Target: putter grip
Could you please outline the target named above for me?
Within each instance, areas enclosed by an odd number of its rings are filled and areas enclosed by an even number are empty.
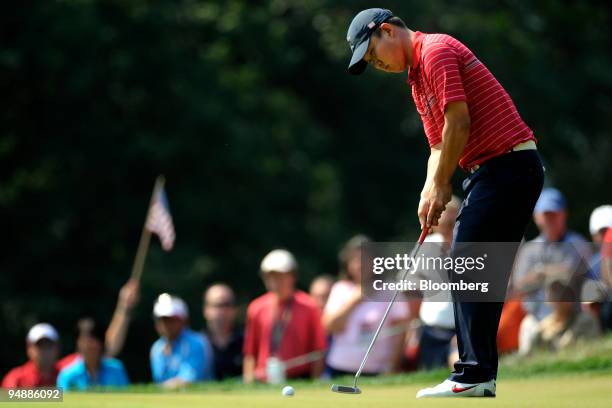
[[[427,235],[428,235],[429,229],[427,226],[425,226],[422,231],[418,241],[419,245],[423,243]]]

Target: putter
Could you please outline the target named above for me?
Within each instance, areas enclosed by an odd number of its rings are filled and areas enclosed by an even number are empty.
[[[358,380],[366,363],[371,350],[387,318],[391,308],[397,297],[399,290],[396,290],[390,300],[383,316],[379,324],[367,349],[359,368],[354,377],[353,385],[351,386],[332,384],[331,391],[346,394],[360,394],[361,390],[357,385]],[[409,259],[413,259],[423,243],[428,233],[428,227],[425,227],[422,231],[418,241],[412,251]],[[408,268],[403,272],[402,280],[406,278],[409,268]]]

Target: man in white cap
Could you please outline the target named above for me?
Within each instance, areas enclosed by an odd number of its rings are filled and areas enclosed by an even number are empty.
[[[159,296],[154,306],[153,313],[155,320],[155,327],[160,337],[151,347],[150,357],[153,381],[167,388],[178,388],[198,381],[211,380],[213,376],[213,358],[211,346],[206,338],[188,328],[188,310],[184,301],[178,297],[164,293]]]
[[[272,367],[280,367],[283,372],[274,374],[291,378],[319,378],[324,368],[323,352],[326,348],[326,338],[322,327],[319,310],[314,300],[304,292],[296,289],[297,262],[291,253],[282,249],[276,249],[269,253],[261,262],[261,272],[267,293],[255,299],[248,307],[244,348],[243,380],[247,383],[255,381],[271,381]],[[288,361],[297,357],[314,356],[299,364],[286,364],[286,371],[282,368]]]
[[[26,350],[29,361],[23,365],[14,368],[6,374],[2,382],[2,388],[26,388],[55,386],[58,373],[57,362],[59,354],[59,336],[54,327],[47,323],[40,323],[33,326],[29,331],[26,338]]]

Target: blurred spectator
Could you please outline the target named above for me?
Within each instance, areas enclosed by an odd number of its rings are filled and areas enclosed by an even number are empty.
[[[362,235],[358,235],[349,240],[339,254],[342,277],[333,287],[324,311],[323,322],[326,329],[332,336],[331,346],[327,357],[327,365],[331,368],[333,376],[349,374],[353,375],[358,368],[370,341],[387,307],[387,302],[373,301],[364,301],[361,292],[361,246],[369,242],[368,238]],[[404,297],[400,295],[391,310],[380,337],[371,352],[363,371],[365,375],[393,372],[399,369],[402,355],[404,331],[396,332],[398,327],[404,326],[408,322],[409,310]]]
[[[602,242],[601,255],[601,279],[605,289],[606,300],[602,303],[600,311],[600,320],[601,326],[604,331],[608,331],[612,330],[612,227],[607,229]]]
[[[612,205],[603,205],[594,209],[590,216],[589,225],[589,229],[593,243],[597,249],[590,259],[589,266],[589,271],[582,292],[583,305],[601,319],[602,328],[606,328],[606,313],[609,308],[608,301],[609,303],[607,286],[603,280],[601,272],[602,254],[600,249],[606,232],[612,225]]]
[[[335,281],[333,277],[329,275],[319,275],[312,281],[310,287],[309,292],[310,296],[314,299],[321,313],[322,313],[329,297],[330,292],[333,285]]]
[[[570,270],[549,274],[546,278],[546,296],[550,301],[552,313],[539,322],[532,318],[526,317],[521,325],[520,333],[519,354],[526,355],[539,347],[554,350],[562,349],[573,344],[580,339],[588,339],[598,336],[600,332],[599,324],[590,312],[582,311],[577,306],[577,300],[572,300],[577,298]]]
[[[39,323],[32,327],[29,331],[26,338],[26,350],[29,361],[23,365],[12,369],[7,373],[2,382],[2,388],[17,388],[48,387],[55,386],[58,373],[57,362],[59,354],[59,336],[54,327],[47,323]]]
[[[120,354],[126,338],[132,311],[139,301],[139,281],[135,279],[130,279],[120,290],[116,307],[111,321],[105,335],[105,343],[106,355],[110,357],[114,357]]]
[[[188,328],[188,310],[184,301],[177,297],[164,293],[159,296],[154,306],[153,313],[155,320],[155,327],[160,337],[151,347],[150,356],[153,381],[160,384],[166,388],[177,388],[198,381],[213,379],[213,358],[212,349],[206,337],[193,331]]]
[[[116,357],[121,351],[125,341],[130,320],[131,312],[134,307],[138,302],[139,296],[139,282],[131,278],[119,291],[118,301],[111,321],[105,333],[105,355],[108,357]],[[60,371],[74,362],[81,358],[78,351],[75,351],[58,360],[57,366]]]
[[[589,220],[589,229],[593,242],[599,245],[601,245],[608,228],[612,227],[612,205],[603,205],[594,209],[592,213]]]
[[[519,338],[520,328],[522,321],[526,315],[521,298],[510,298],[505,301],[502,311],[497,334],[497,349],[500,354],[516,352],[519,347]]]
[[[326,341],[320,318],[320,314],[316,304],[307,294],[295,288],[297,269],[297,263],[291,253],[285,250],[278,249],[270,252],[261,262],[261,272],[267,293],[253,300],[247,309],[247,321],[244,348],[244,362],[243,379],[247,384],[255,380],[275,382],[284,375],[290,378],[303,378],[308,377],[319,378],[324,368],[323,353],[326,348]],[[312,355],[300,364],[291,364],[291,360],[295,361]]]
[[[567,229],[567,207],[565,199],[559,190],[552,188],[546,188],[542,192],[534,208],[534,220],[540,232],[539,236],[523,245],[517,256],[516,266],[512,277],[513,291],[523,294],[523,306],[526,312],[538,321],[542,319],[551,313],[549,305],[545,303],[545,292],[543,288],[543,283],[547,274],[554,274],[561,270],[570,270],[578,294],[587,271],[586,259],[590,256],[587,241],[580,235]]]
[[[419,312],[419,317],[422,322],[419,339],[418,368],[423,369],[430,369],[442,367],[448,367],[449,360],[458,360],[450,354],[455,349],[451,347],[452,340],[455,335],[455,327],[453,306],[451,301],[431,301],[423,300]],[[450,247],[453,236],[453,231],[461,200],[454,195],[439,219],[439,225],[433,228],[433,233],[427,236],[425,242],[430,243],[424,247],[425,256],[436,257],[445,257],[450,255]],[[416,271],[421,278],[427,278],[422,271]]]
[[[78,351],[76,349],[75,351],[63,357],[58,361],[56,365],[59,371],[60,371],[72,364],[80,359],[80,355]]]
[[[204,331],[211,343],[214,355],[214,365],[215,379],[220,380],[229,377],[239,377],[242,373],[242,350],[244,337],[243,330],[235,325],[237,312],[233,290],[227,285],[219,283],[210,286],[204,293],[204,303],[203,314],[206,324]]]
[[[104,348],[105,334],[103,328],[90,318],[79,319],[78,326],[77,348],[80,358],[60,371],[57,380],[57,386],[61,388],[65,391],[72,390],[86,390],[89,388],[97,386],[118,387],[123,387],[129,384],[127,373],[121,361],[108,357],[104,357]]]
[[[589,220],[589,229],[593,243],[598,246],[602,244],[604,236],[608,228],[612,227],[612,205],[603,205],[594,209]],[[600,280],[601,275],[600,271],[601,267],[601,255],[599,251],[596,251],[593,255],[590,261],[588,277],[593,280]]]
[[[325,306],[329,297],[330,292],[335,280],[332,276],[324,274],[316,277],[311,283],[309,291],[310,295],[316,303],[321,314],[322,315]],[[324,374],[323,372],[322,378],[329,379],[331,376],[331,371],[327,365],[325,365]],[[326,333],[326,337],[328,349],[331,347],[332,337]],[[327,353],[324,358],[326,362],[327,357]]]

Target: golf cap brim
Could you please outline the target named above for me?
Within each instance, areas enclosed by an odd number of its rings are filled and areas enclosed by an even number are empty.
[[[368,37],[365,41],[358,45],[353,53],[348,69],[349,73],[353,75],[359,75],[364,72],[368,64],[364,59],[363,59],[368,49],[370,40]]]

